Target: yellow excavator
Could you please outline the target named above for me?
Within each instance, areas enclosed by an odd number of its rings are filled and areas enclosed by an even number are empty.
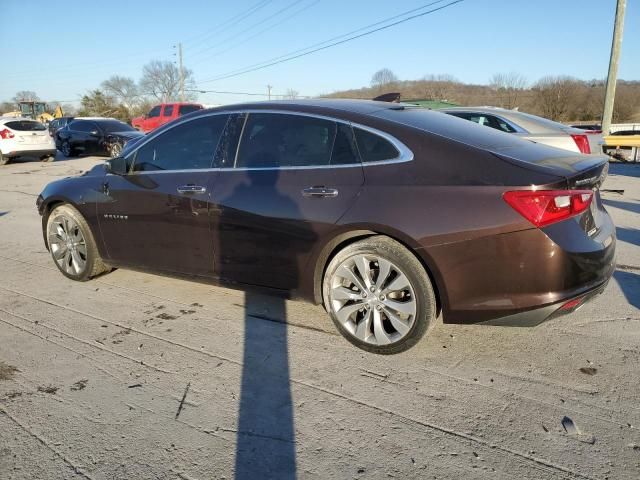
[[[5,113],[2,116],[19,117],[24,117],[34,119],[44,123],[48,123],[55,118],[59,118],[65,115],[60,105],[57,106],[53,114],[47,113],[46,102],[34,101],[18,101],[19,110]]]

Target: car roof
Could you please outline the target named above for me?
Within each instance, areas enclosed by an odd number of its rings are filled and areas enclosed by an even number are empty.
[[[340,111],[366,115],[382,110],[388,109],[393,110],[403,109],[409,107],[394,103],[375,101],[369,100],[320,98],[322,99],[289,100],[277,100],[246,103],[232,104],[206,109],[203,111],[221,111],[234,110],[282,108],[302,112],[317,112],[318,109],[325,109],[328,111]]]
[[[25,117],[15,117],[3,116],[1,117],[0,118],[0,123],[5,123],[11,121],[33,121],[39,123],[43,123],[36,120]]]

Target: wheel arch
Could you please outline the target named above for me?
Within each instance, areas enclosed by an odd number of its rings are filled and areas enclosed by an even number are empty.
[[[348,245],[372,236],[385,236],[403,245],[422,265],[433,287],[436,300],[436,306],[437,316],[442,311],[445,291],[441,275],[430,256],[421,248],[414,246],[414,241],[404,239],[405,236],[397,232],[390,232],[386,229],[353,229],[339,233],[326,242],[316,259],[313,274],[313,295],[314,303],[323,304],[323,296],[322,287],[324,274],[328,265],[336,254]]]
[[[57,196],[45,199],[40,207],[41,218],[42,224],[42,233],[45,246],[49,251],[49,247],[47,237],[47,225],[48,219],[53,209],[60,205],[68,204],[72,206],[77,209],[77,208],[71,200],[65,197]]]

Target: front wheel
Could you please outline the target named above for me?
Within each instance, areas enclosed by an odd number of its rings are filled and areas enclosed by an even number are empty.
[[[61,147],[61,151],[66,158],[70,158],[70,157],[74,156],[75,153],[70,144],[69,141],[63,141]]]
[[[341,334],[354,345],[369,352],[380,354],[394,354],[407,350],[417,343],[437,316],[435,294],[427,273],[416,257],[401,244],[387,237],[374,236],[349,245],[335,255],[326,268],[323,283],[323,298],[325,307]]]
[[[54,208],[47,220],[46,230],[48,246],[54,262],[63,275],[71,279],[79,281],[85,281],[109,269],[103,262],[98,252],[94,238],[88,225],[78,210],[70,205],[64,204]]]
[[[112,158],[114,158],[119,157],[122,152],[123,148],[123,146],[119,143],[115,143],[113,144],[112,144],[109,150],[110,156]]]

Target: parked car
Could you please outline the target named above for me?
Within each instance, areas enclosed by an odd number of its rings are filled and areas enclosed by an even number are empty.
[[[128,142],[144,135],[125,123],[115,119],[105,118],[83,118],[73,120],[56,133],[56,142],[65,157],[71,157],[81,153],[85,154],[118,156]]]
[[[573,128],[584,130],[589,133],[602,133],[602,128],[601,124],[582,124],[578,125],[569,125]]]
[[[638,138],[640,135],[640,129],[628,129],[624,130],[620,130],[610,133],[610,137],[620,137],[620,142],[624,145],[617,145],[609,139],[608,145],[603,148],[605,154],[622,161],[638,161],[640,158],[638,151],[639,147],[626,145],[628,139]],[[635,143],[637,146],[637,141]]]
[[[37,157],[44,161],[51,161],[55,158],[56,150],[54,141],[48,134],[46,126],[40,122],[26,118],[18,117],[0,117],[0,165],[4,165],[13,159],[20,157]]]
[[[203,105],[192,103],[165,103],[155,106],[145,115],[138,117],[132,119],[131,123],[134,128],[143,132],[147,133],[183,115],[203,109]]]
[[[57,131],[64,127],[71,121],[75,118],[71,116],[63,117],[54,119],[49,122],[48,127],[49,135],[55,139]]]
[[[356,346],[375,353],[392,354],[414,346],[442,311],[443,322],[530,326],[575,309],[604,288],[615,267],[616,230],[600,199],[599,188],[607,173],[607,156],[585,156],[527,141],[438,112],[381,102],[346,100],[311,100],[237,105],[206,110],[165,125],[140,141],[125,154],[99,165],[83,176],[51,182],[37,198],[44,238],[56,266],[67,277],[81,282],[117,266],[162,272],[250,288],[258,287],[323,304],[340,332]]]
[[[493,107],[455,107],[438,110],[445,113],[505,132],[509,133],[534,142],[575,152],[587,154],[592,153],[602,153],[602,135],[591,135],[584,131],[544,118],[523,112]]]

